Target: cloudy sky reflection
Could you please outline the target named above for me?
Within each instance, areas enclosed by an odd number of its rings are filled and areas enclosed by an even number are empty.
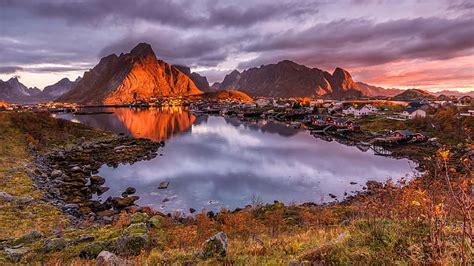
[[[153,160],[140,162],[133,165],[122,165],[115,169],[104,166],[99,173],[107,179],[106,185],[111,187],[107,195],[119,195],[127,186],[134,186],[141,198],[138,203],[142,205],[149,205],[165,211],[181,210],[186,212],[189,208],[215,210],[225,207],[232,209],[250,204],[252,197],[257,197],[264,202],[271,202],[277,200],[287,203],[294,203],[330,201],[329,193],[341,196],[345,193],[358,189],[368,180],[377,180],[382,181],[390,177],[396,179],[412,173],[410,162],[404,159],[399,160],[375,155],[371,152],[362,152],[354,147],[345,146],[335,142],[327,142],[316,139],[305,131],[295,131],[290,134],[284,125],[271,125],[271,129],[250,127],[219,117],[209,117],[208,119],[192,126],[191,130],[170,139],[159,157]],[[158,184],[163,181],[170,181],[170,187],[165,190],[157,190]],[[279,130],[286,131],[284,135],[278,134]],[[350,186],[351,181],[359,183]],[[163,202],[166,197],[169,201]]]

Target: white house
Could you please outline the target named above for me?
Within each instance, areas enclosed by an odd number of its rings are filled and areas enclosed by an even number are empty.
[[[415,109],[407,108],[402,114],[402,116],[406,117],[408,119],[413,119],[419,117],[426,117],[426,111],[425,111],[422,109]]]
[[[324,100],[320,99],[316,99],[318,100],[314,100],[310,101],[310,102],[309,106],[313,108],[313,107],[318,106],[324,103]]]
[[[356,113],[356,108],[352,107],[354,106],[350,106],[348,107],[343,110],[342,111],[343,114],[346,115],[354,115],[355,111]]]
[[[269,99],[261,98],[259,99],[258,99],[255,101],[256,105],[260,107],[267,106],[271,104],[271,100]]]
[[[460,113],[461,116],[470,116],[470,117],[474,116],[474,110],[467,110],[469,111]]]

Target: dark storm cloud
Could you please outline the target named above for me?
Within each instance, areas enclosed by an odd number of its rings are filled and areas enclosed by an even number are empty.
[[[278,61],[287,57],[306,64],[319,65],[326,65],[331,62],[349,65],[370,65],[381,64],[402,59],[424,58],[429,59],[448,59],[467,54],[473,54],[474,40],[474,18],[464,16],[451,19],[435,18],[423,18],[395,20],[379,23],[364,19],[342,20],[316,25],[302,31],[291,30],[277,34],[264,36],[245,46],[244,50],[248,52],[255,52],[259,54],[257,58],[251,61],[240,63],[242,68]]]
[[[96,64],[100,57],[113,53],[129,52],[139,42],[150,43],[158,57],[170,63],[186,65],[197,68],[216,79],[223,72],[239,64],[239,68],[246,68],[288,59],[311,66],[328,69],[338,66],[345,67],[374,66],[406,59],[445,60],[456,57],[474,55],[474,21],[472,17],[472,1],[462,0],[443,0],[427,3],[423,1],[344,0],[336,1],[323,0],[319,1],[305,0],[294,1],[254,0],[227,1],[209,0],[136,0],[69,0],[0,0],[0,66],[3,70],[41,73],[56,72],[81,71]]]
[[[308,13],[315,14],[317,11],[318,1],[301,1],[297,4],[291,1],[261,1],[261,3],[252,1],[240,1],[235,4],[209,0],[205,1],[167,0],[156,1],[152,0],[142,0],[138,1],[122,0],[71,1],[57,0],[42,0],[34,2],[8,0],[4,0],[0,6],[6,8],[26,10],[35,15],[51,18],[59,18],[64,19],[70,23],[89,24],[97,24],[102,22],[115,23],[125,23],[136,20],[154,22],[172,26],[185,27],[216,26],[240,27],[278,18],[300,17]]]
[[[5,74],[12,74],[20,70],[23,70],[23,68],[14,66],[0,66],[0,73]]]

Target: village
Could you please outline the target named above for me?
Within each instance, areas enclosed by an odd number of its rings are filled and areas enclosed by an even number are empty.
[[[440,108],[452,106],[458,110],[458,117],[474,117],[474,110],[471,97],[465,96],[458,99],[438,99],[432,100],[424,99],[409,101],[379,100],[370,99],[366,100],[338,100],[299,98],[270,98],[260,97],[250,101],[243,102],[233,98],[219,99],[208,99],[180,97],[174,97],[154,98],[147,101],[139,101],[114,107],[137,108],[155,108],[178,107],[188,108],[194,115],[219,115],[237,117],[250,123],[256,123],[260,120],[271,120],[280,122],[294,128],[301,128],[309,130],[316,136],[328,140],[336,139],[368,144],[386,145],[429,141],[434,139],[422,132],[415,132],[404,129],[389,130],[382,132],[367,132],[363,131],[363,125],[370,121],[381,120],[406,121],[424,118]],[[66,112],[71,112],[77,115],[90,114],[103,114],[108,112],[86,112],[88,106],[80,106],[75,104],[50,102],[51,103],[17,105],[13,104],[0,103],[0,110],[20,112],[25,111],[47,111],[51,113]]]

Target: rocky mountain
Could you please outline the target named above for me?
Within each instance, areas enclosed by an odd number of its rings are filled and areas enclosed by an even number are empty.
[[[195,72],[191,72],[190,68],[186,66],[178,65],[174,65],[174,67],[175,67],[188,76],[200,90],[205,92],[209,91],[213,91],[212,90],[206,77],[199,74]]]
[[[36,98],[42,91],[36,87],[32,88],[27,87],[19,81],[18,77],[11,77],[8,81],[4,81],[0,80],[0,101],[11,103],[31,103],[36,102]]]
[[[236,89],[244,92],[253,97],[257,96],[278,97],[300,97],[321,96],[335,98],[350,98],[364,96],[363,92],[359,89],[352,79],[350,73],[340,68],[336,68],[332,74],[317,68],[310,68],[293,62],[288,60],[284,60],[276,64],[264,65],[257,68],[251,68],[241,72],[235,70],[227,75],[218,87],[220,89]]]
[[[426,99],[432,99],[436,97],[432,94],[426,91],[419,89],[407,89],[401,93],[394,96],[392,99],[397,100],[407,100]]]
[[[356,82],[356,84],[366,96],[377,96],[392,97],[398,94],[403,92],[403,90],[394,88],[388,88],[388,89],[381,87],[371,85],[361,82]]]
[[[72,90],[57,99],[57,101],[72,102],[84,104],[121,104],[128,103],[139,100],[145,100],[151,97],[169,96],[190,95],[203,93],[189,77],[176,67],[156,58],[155,54],[150,45],[145,43],[140,43],[128,53],[118,56],[114,54],[109,55],[101,59],[99,63],[92,69],[86,72],[83,77]]]
[[[67,78],[64,78],[52,85],[46,86],[42,92],[41,97],[43,98],[47,98],[53,100],[57,98],[70,91],[81,79],[79,76],[75,81],[72,81]]]

